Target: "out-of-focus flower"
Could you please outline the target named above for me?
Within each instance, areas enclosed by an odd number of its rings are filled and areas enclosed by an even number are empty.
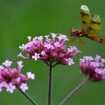
[[[11,67],[12,61],[7,60],[1,64],[3,64],[4,65],[0,65],[0,91],[3,91],[1,90],[6,89],[7,92],[13,93],[16,88],[20,88],[21,90],[25,92],[28,88],[27,83],[26,82],[30,79],[34,79],[34,77],[35,75],[30,72],[27,73],[27,76],[26,76],[22,74],[21,75],[21,71],[23,66],[22,63],[22,61],[17,62],[18,66],[17,70],[16,68],[13,68]]]
[[[26,83],[22,83],[20,87],[20,88],[24,93],[27,89],[28,90],[29,87],[28,87]]]
[[[80,60],[80,68],[81,72],[87,76],[89,76],[89,78],[93,81],[100,81],[105,80],[105,67],[104,69],[105,63],[105,59],[101,58],[102,57],[98,55],[97,54],[95,58],[94,58],[90,56],[86,56],[81,59]]]
[[[50,35],[46,35],[44,38],[43,36],[35,37],[33,39],[30,37],[28,37],[29,42],[25,44],[23,44],[20,46],[18,47],[24,52],[26,52],[26,56],[24,56],[21,52],[18,56],[22,57],[24,59],[34,59],[35,61],[39,59],[44,61],[46,62],[50,62],[54,63],[56,62],[61,64],[68,65],[74,64],[72,57],[76,56],[80,51],[74,46],[70,46],[68,49],[65,44],[68,40],[68,37],[67,39],[66,35],[51,33]]]
[[[27,75],[28,78],[31,79],[35,79],[35,75],[30,72],[28,72]]]

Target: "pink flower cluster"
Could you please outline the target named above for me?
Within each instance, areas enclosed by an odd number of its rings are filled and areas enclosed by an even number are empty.
[[[104,69],[105,63],[105,59],[101,58],[102,57],[98,55],[97,54],[95,58],[94,58],[90,56],[86,56],[81,59],[80,60],[80,66],[81,72],[87,76],[91,77],[89,78],[92,79],[92,81],[100,81],[105,80],[105,67]]]
[[[68,40],[66,36],[66,35],[51,33],[50,35],[46,35],[45,37],[41,36],[33,38],[33,39],[29,36],[28,38],[29,42],[25,44],[21,44],[23,45],[18,47],[23,51],[27,53],[27,55],[25,56],[21,53],[17,56],[23,57],[21,58],[27,59],[32,58],[30,59],[38,60],[38,59],[42,60],[46,62],[53,62],[51,63],[56,62],[62,64],[69,65],[74,64],[72,57],[73,57],[79,53],[80,52],[75,46],[71,46],[68,48],[66,47],[65,42],[69,41]]]
[[[1,64],[3,65],[0,65],[0,91],[3,91],[1,90],[6,89],[7,92],[13,93],[16,88],[20,88],[24,93],[28,88],[27,83],[26,84],[27,80],[32,79],[36,78],[35,77],[35,75],[30,72],[27,73],[27,76],[26,76],[22,74],[21,75],[22,66],[23,68],[22,61],[17,62],[18,66],[17,70],[16,68],[11,68],[12,61],[6,60],[6,61]]]

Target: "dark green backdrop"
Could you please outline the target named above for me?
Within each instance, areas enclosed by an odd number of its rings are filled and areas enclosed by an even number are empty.
[[[17,58],[17,56],[20,51],[18,47],[18,46],[27,41],[27,36],[32,35],[33,37],[37,35],[45,35],[51,33],[49,32],[61,33],[65,34],[69,37],[69,30],[72,28],[77,28],[81,27],[80,17],[79,10],[81,5],[84,4],[88,5],[88,6],[91,10],[91,12],[99,14],[101,16],[103,25],[100,34],[103,35],[105,34],[105,0],[0,0],[0,64],[6,59],[13,60],[14,62],[13,66],[16,66],[16,61],[21,60],[23,60],[21,58]],[[78,46],[78,47],[82,52],[82,53],[75,57],[75,65],[69,66],[60,66],[56,67],[53,73],[53,90],[52,98],[53,102],[52,105],[58,105],[58,104],[68,93],[70,91],[79,83],[82,81],[82,75],[79,70],[79,58],[85,55],[91,55],[96,56],[94,55],[98,54],[104,57],[105,57],[105,44],[100,44],[89,40],[84,38],[85,44],[79,44],[77,40],[74,44]],[[30,81],[29,84],[30,90],[29,88],[28,92],[32,97],[36,99],[37,103],[40,105],[47,105],[47,77],[48,71],[46,65],[39,61],[35,62],[31,60],[24,60],[24,65],[23,73],[27,73],[26,72],[31,70],[32,72],[36,74],[36,80],[34,81]],[[96,83],[91,83],[84,88],[73,97],[70,103],[64,104],[67,105],[104,105],[105,103],[105,82],[100,82]],[[31,105],[31,103],[21,94],[17,91],[15,91],[12,95],[4,91],[0,93],[0,105]]]

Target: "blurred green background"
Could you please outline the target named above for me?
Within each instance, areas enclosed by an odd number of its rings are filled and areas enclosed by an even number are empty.
[[[80,16],[80,7],[82,4],[86,4],[90,8],[92,13],[95,13],[100,15],[102,20],[102,29],[100,33],[98,34],[104,35],[105,33],[105,0],[50,0],[0,0],[0,63],[1,63],[6,59],[13,60],[14,62],[13,66],[16,66],[16,62],[19,60],[23,60],[21,58],[17,58],[17,56],[20,51],[18,47],[20,45],[23,43],[27,42],[27,36],[44,35],[51,33],[49,32],[61,33],[66,34],[69,38],[69,30],[72,28],[79,28],[81,27]],[[82,51],[82,53],[75,57],[75,65],[69,66],[62,66],[60,65],[56,67],[53,73],[53,80],[52,101],[52,105],[58,105],[61,100],[76,86],[82,81],[82,75],[79,70],[79,59],[85,55],[90,55],[94,56],[98,54],[105,58],[105,44],[101,44],[84,38],[85,44],[80,44],[77,40],[74,44]],[[46,65],[39,61],[35,62],[31,60],[24,60],[24,68],[23,73],[27,73],[26,72],[31,70],[32,72],[36,74],[36,80],[34,81],[29,81],[29,85],[30,89],[28,91],[29,94],[36,100],[39,105],[47,105],[47,81],[48,69]],[[105,83],[103,82],[99,82],[97,83],[91,83],[89,84],[75,95],[69,103],[69,101],[64,105],[104,105],[105,103]],[[4,91],[0,93],[0,105],[31,105],[31,103],[20,93],[16,90],[13,94],[10,94]]]

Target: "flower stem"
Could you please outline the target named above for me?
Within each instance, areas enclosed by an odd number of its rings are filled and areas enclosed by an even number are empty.
[[[36,104],[35,100],[30,97],[26,92],[23,92],[20,88],[16,88],[29,100],[33,105],[39,105],[37,104]]]
[[[74,94],[75,96],[76,91],[77,92],[88,83],[90,79],[88,78],[86,79],[81,83],[71,92],[65,97],[63,101],[61,101],[59,105],[64,105],[67,101],[71,99]]]
[[[52,91],[51,93],[52,89],[52,67],[53,69],[52,64],[50,61],[49,69],[48,82],[48,105],[51,105],[51,99]]]
[[[57,65],[61,63],[58,62],[53,65],[52,66],[53,68]]]

